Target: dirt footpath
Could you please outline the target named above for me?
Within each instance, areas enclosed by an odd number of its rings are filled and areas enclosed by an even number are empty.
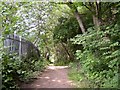
[[[68,72],[68,67],[66,66],[48,66],[48,68],[41,74],[43,75],[38,76],[38,77],[35,81],[30,84],[25,84],[21,87],[24,88],[72,88],[72,81],[68,80],[68,74],[67,76]]]

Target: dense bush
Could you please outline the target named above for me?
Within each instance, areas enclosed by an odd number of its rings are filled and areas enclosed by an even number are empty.
[[[28,59],[30,60],[26,59],[21,59],[15,54],[11,54],[3,53],[2,56],[1,60],[2,58],[2,88],[4,89],[8,89],[15,88],[19,87],[19,85],[21,81],[24,82],[22,81],[26,82],[30,80],[32,78],[35,71],[41,71],[43,68],[45,63],[41,60],[35,60],[34,58]]]
[[[114,88],[118,87],[118,62],[120,58],[120,28],[118,24],[117,24],[113,27],[109,27],[101,29],[103,30],[98,30],[98,31],[93,28],[90,28],[86,33],[81,35],[77,35],[72,41],[74,41],[74,44],[82,44],[84,48],[82,49],[84,50],[77,50],[76,52],[76,56],[80,63],[81,74],[82,72],[86,78],[92,83],[92,86],[89,87],[103,87],[107,88],[114,87]]]
[[[55,28],[53,32],[53,38],[56,48],[56,54],[57,60],[55,60],[55,65],[65,65],[69,63],[71,60],[72,62],[74,58],[73,54],[75,50],[73,50],[77,48],[76,47],[74,48],[75,45],[72,44],[69,39],[72,38],[78,34],[82,32],[79,30],[79,26],[77,20],[76,21],[75,17],[71,16],[68,18],[60,17],[58,20],[59,23]]]

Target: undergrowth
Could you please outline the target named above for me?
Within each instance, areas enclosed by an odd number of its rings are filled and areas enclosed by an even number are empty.
[[[3,89],[7,90],[6,89],[12,90],[10,89],[19,89],[19,85],[23,82],[28,82],[32,80],[32,78],[35,78],[38,74],[39,72],[43,70],[46,64],[46,63],[42,61],[44,60],[38,59],[40,60],[33,59],[27,60],[29,59],[20,59],[16,54],[12,54],[2,53],[1,57],[2,65],[2,89],[5,90]]]
[[[117,24],[113,27],[109,27],[111,26],[104,28],[102,26],[103,30],[99,30],[97,31],[93,29],[95,28],[90,28],[85,34],[79,35],[78,35],[73,39],[72,40],[74,44],[78,44],[78,45],[82,44],[84,48],[82,49],[84,50],[77,50],[75,54],[76,56],[77,62],[78,63],[70,67],[74,68],[73,69],[69,75],[70,75],[70,78],[78,82],[80,82],[80,84],[87,80],[87,85],[84,87],[97,88],[118,88],[119,84],[119,76],[118,78],[119,73],[118,71],[120,68],[118,67],[120,58],[120,28],[118,24]],[[79,66],[79,70],[77,66],[76,68],[75,65]],[[84,86],[83,84],[82,87]]]

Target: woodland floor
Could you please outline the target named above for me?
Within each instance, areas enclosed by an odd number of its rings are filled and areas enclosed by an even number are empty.
[[[51,65],[49,66],[48,66],[46,70],[40,75],[38,76],[36,80],[35,80],[31,83],[27,84],[23,84],[21,88],[72,88],[72,80],[71,82],[68,78],[68,72],[69,68],[66,66],[55,66]]]

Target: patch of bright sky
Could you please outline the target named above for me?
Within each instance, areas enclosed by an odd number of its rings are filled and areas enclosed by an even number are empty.
[[[27,32],[25,33],[30,33],[30,35],[35,35],[36,33],[35,32],[37,29],[36,25],[38,24],[38,19],[37,21],[36,16],[33,16],[39,14],[41,16],[41,20],[39,20],[39,26],[40,26],[47,22],[47,17],[48,19],[49,14],[46,13],[47,9],[43,10],[38,10],[34,8],[29,9],[26,14],[26,12],[24,12],[25,10],[26,11],[24,7],[22,5],[19,10],[18,10],[16,15],[22,17],[24,21],[24,24],[22,20],[22,22],[19,22],[17,23],[22,25],[23,24],[24,25],[25,24],[27,28],[26,29],[24,33]],[[45,34],[45,31],[43,30],[41,30],[40,34]],[[23,14],[22,13],[23,11]]]

